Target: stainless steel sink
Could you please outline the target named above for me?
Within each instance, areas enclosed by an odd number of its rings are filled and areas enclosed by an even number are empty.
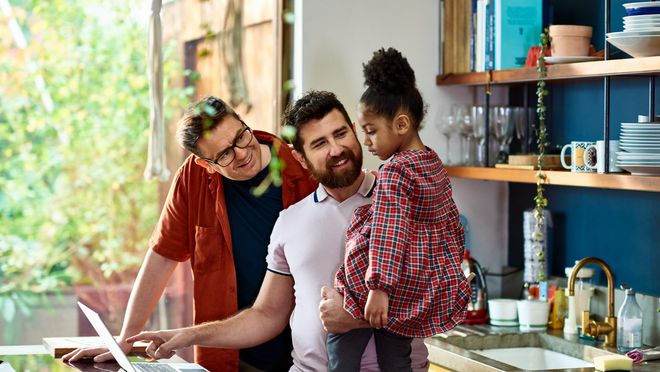
[[[496,327],[480,326],[460,326],[453,331],[440,336],[427,339],[430,360],[439,362],[442,366],[459,371],[509,371],[534,370],[593,371],[593,358],[597,356],[613,354],[612,352],[564,338],[561,332],[545,333],[520,333],[515,330]]]

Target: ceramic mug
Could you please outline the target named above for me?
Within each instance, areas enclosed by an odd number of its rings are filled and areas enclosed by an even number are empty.
[[[605,173],[605,141],[601,140],[598,140],[595,145],[588,146],[584,153],[584,165],[591,170],[596,169],[598,173]],[[619,147],[619,140],[609,140],[609,173],[624,171],[622,169],[616,166],[617,154]]]
[[[579,141],[572,141],[571,143],[564,146],[561,151],[560,158],[562,166],[566,169],[569,169],[573,172],[595,172],[596,169],[587,167],[584,160],[585,158],[585,151],[591,146],[595,145],[595,142]],[[566,152],[569,148],[571,151],[571,164],[567,165],[565,161]]]

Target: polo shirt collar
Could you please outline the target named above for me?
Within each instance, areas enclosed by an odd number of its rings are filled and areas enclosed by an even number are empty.
[[[376,184],[376,177],[371,171],[361,171],[366,175],[357,191],[357,193],[365,197],[371,197]],[[313,194],[313,199],[315,203],[323,202],[329,196],[324,186],[319,184],[318,188]]]

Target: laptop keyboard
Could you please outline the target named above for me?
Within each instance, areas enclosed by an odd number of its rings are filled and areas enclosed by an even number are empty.
[[[178,370],[166,364],[162,363],[131,363],[134,368],[139,371],[148,372],[174,372]]]

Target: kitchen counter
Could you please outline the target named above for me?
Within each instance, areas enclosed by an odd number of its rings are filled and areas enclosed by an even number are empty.
[[[451,370],[476,372],[485,371],[522,371],[522,369],[494,360],[476,353],[470,350],[524,347],[537,347],[557,352],[590,362],[597,356],[618,353],[615,348],[605,347],[602,343],[580,339],[575,335],[565,337],[562,330],[548,330],[544,332],[521,332],[518,327],[499,327],[487,325],[460,325],[453,330],[444,334],[426,339],[426,344],[429,350],[429,358],[430,362]],[[660,359],[632,366],[634,372],[660,371]],[[554,369],[550,371],[579,372],[585,372],[596,371],[594,367],[588,368],[575,368]]]

